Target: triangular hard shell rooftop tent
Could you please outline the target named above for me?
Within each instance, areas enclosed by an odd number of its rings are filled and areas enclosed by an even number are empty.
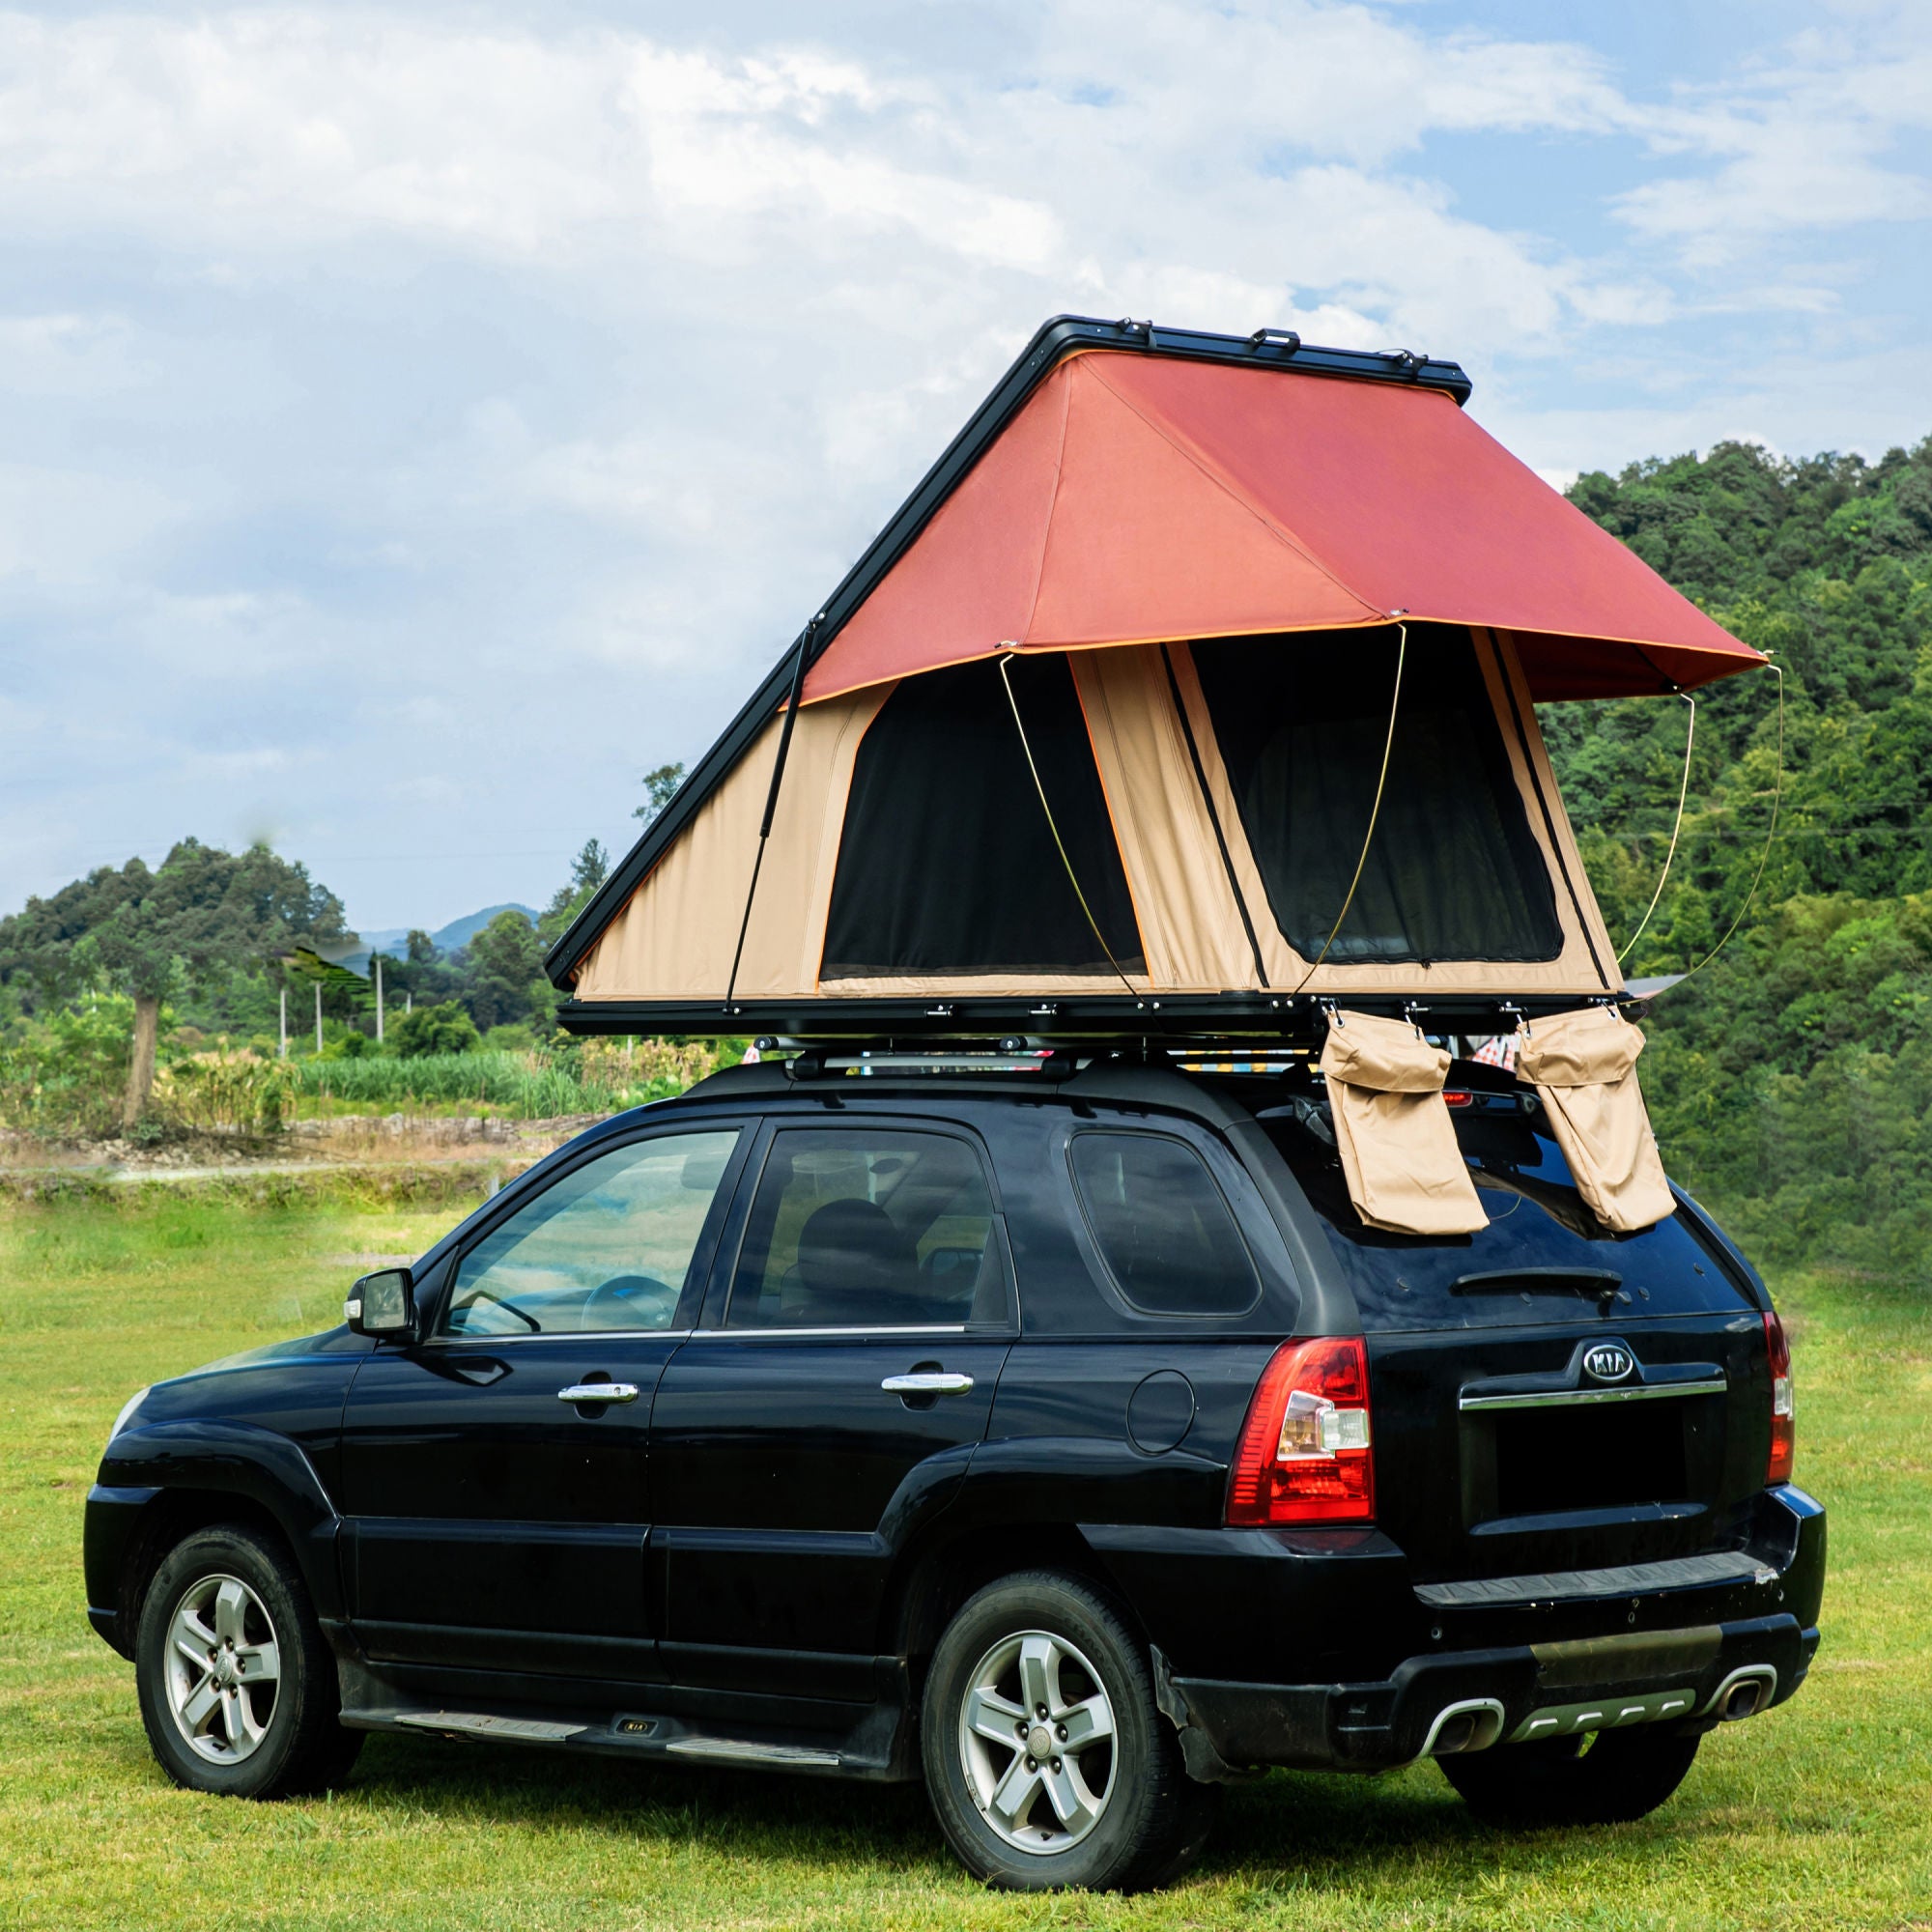
[[[1046,327],[549,958],[569,1025],[595,1030],[828,1034],[1279,1031],[1314,998],[1455,1009],[1570,1005],[1621,987],[1537,728],[1533,701],[1687,690],[1762,662],[1499,446],[1461,411],[1468,384],[1453,363],[1310,348],[1271,330],[1246,340],[1062,318]],[[1352,900],[1348,894],[1369,824],[1401,667],[1388,781]],[[782,784],[762,838],[782,746]]]

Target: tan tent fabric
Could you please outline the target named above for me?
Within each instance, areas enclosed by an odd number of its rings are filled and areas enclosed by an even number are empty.
[[[1533,836],[1548,864],[1563,935],[1563,952],[1552,962],[1443,961],[1373,965],[1325,962],[1314,976],[1278,929],[1244,831],[1187,644],[1140,645],[1084,650],[1068,654],[1139,925],[1148,969],[1130,977],[1137,992],[1291,991],[1470,994],[1553,993],[1582,997],[1608,989],[1612,951],[1580,866],[1511,639],[1478,633],[1476,651],[1497,709]],[[819,981],[826,922],[857,748],[895,687],[887,682],[802,707],[737,980],[744,998],[936,996],[1111,992],[1120,984],[1110,974],[1001,976],[981,973]],[[775,718],[599,936],[577,967],[574,991],[580,1000],[706,1000],[725,993],[781,721]],[[1178,689],[1202,764],[1197,777],[1174,696]],[[1229,876],[1231,867],[1256,932],[1251,947]],[[1225,860],[1201,788],[1204,778],[1228,848]]]
[[[1332,1021],[1320,1064],[1326,1080],[1336,1140],[1351,1202],[1365,1224],[1390,1232],[1435,1236],[1473,1233],[1487,1226],[1487,1217],[1471,1181],[1441,1094],[1451,1055],[1427,1043],[1409,1024],[1349,1010]]]
[[[1208,992],[1256,986],[1254,961],[1172,698],[1159,645],[1077,652],[1069,659],[1139,924],[1150,983],[1165,990]]]
[[[578,999],[723,999],[728,982],[782,720],[775,719],[604,930],[579,966],[574,990]],[[815,989],[837,855],[858,745],[894,687],[885,684],[800,710],[738,974],[737,992],[746,997],[790,996]]]
[[[1533,837],[1548,867],[1564,944],[1556,959],[1542,962],[1445,961],[1378,964],[1324,962],[1305,984],[1307,992],[1347,997],[1350,991],[1426,993],[1593,993],[1615,989],[1614,953],[1580,864],[1513,643],[1508,638],[1478,633],[1477,657],[1502,726],[1502,734]],[[1176,675],[1234,866],[1256,926],[1271,988],[1301,986],[1309,968],[1275,926],[1260,873],[1250,851],[1190,653],[1184,644],[1171,647]],[[1210,835],[1203,861],[1224,872]],[[1069,660],[1076,665],[1113,653],[1080,653]],[[1244,978],[1234,984],[1254,987],[1252,955]]]
[[[1538,1020],[1518,1034],[1518,1074],[1536,1086],[1583,1200],[1605,1225],[1618,1232],[1636,1232],[1673,1213],[1675,1203],[1667,1184],[1634,1067],[1645,1041],[1639,1029],[1609,1009],[1594,1008]]]
[[[1552,877],[1566,936],[1565,952],[1556,964],[1597,980],[1606,992],[1620,990],[1623,980],[1612,941],[1589,883],[1534,706],[1520,649],[1508,632],[1473,633],[1492,695],[1507,726],[1505,736],[1538,843],[1554,862]],[[1520,718],[1529,757],[1525,763],[1514,725]]]

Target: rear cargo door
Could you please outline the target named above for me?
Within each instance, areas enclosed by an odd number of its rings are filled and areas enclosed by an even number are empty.
[[[1339,1166],[1311,1110],[1264,1122],[1315,1207],[1352,1288],[1370,1344],[1378,1523],[1412,1558],[1417,1582],[1618,1566],[1733,1547],[1765,1473],[1771,1398],[1761,1312],[1748,1286],[1683,1211],[1635,1236],[1614,1236],[1589,1214],[1530,1095],[1477,1093],[1454,1117],[1490,1225],[1471,1236],[1431,1241],[1363,1228],[1348,1200]]]

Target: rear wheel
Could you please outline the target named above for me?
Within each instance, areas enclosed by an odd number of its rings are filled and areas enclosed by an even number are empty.
[[[336,1669],[295,1566],[280,1545],[249,1527],[230,1524],[192,1533],[163,1559],[146,1594],[136,1636],[136,1676],[143,1721],[156,1759],[178,1784],[212,1793],[270,1799],[327,1788],[344,1778],[359,1748],[362,1734],[341,1727]]]
[[[1004,1578],[980,1591],[961,1609],[938,1645],[924,1691],[922,1742],[925,1778],[938,1820],[954,1851],[976,1875],[1004,1889],[1035,1890],[1070,1887],[1133,1889],[1169,1882],[1196,1858],[1208,1833],[1215,1792],[1187,1778],[1175,1732],[1156,1708],[1147,1657],[1112,1603],[1082,1580],[1051,1572]]]
[[[1478,1815],[1497,1825],[1520,1827],[1619,1823],[1639,1819],[1664,1803],[1684,1780],[1697,1752],[1699,1735],[1674,1735],[1645,1726],[1519,1745],[1505,1745],[1469,1754],[1454,1754],[1436,1760],[1451,1783]]]

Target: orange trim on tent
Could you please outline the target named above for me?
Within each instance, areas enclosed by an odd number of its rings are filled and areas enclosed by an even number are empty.
[[[1008,649],[1054,650],[1179,639],[1378,625],[1400,616],[1511,631],[1536,699],[1634,695],[1703,684],[1763,662],[1510,454],[1444,395],[1427,389],[1100,351],[1069,357],[1045,380],[818,659],[805,684],[807,701]]]

